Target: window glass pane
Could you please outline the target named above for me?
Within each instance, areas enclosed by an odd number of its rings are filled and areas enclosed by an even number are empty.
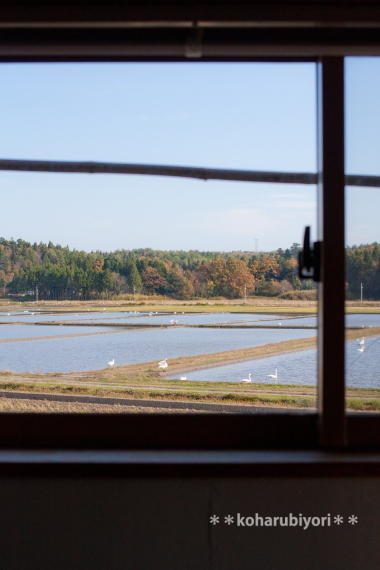
[[[297,254],[305,225],[316,226],[316,191],[314,185],[249,183],[138,176],[1,172],[2,210],[9,213],[3,220],[0,248],[1,307],[0,350],[1,388],[74,395],[70,406],[55,399],[48,404],[49,411],[171,411],[264,411],[277,406],[290,410],[314,409],[316,394],[316,294],[313,282],[297,279]],[[288,172],[315,172],[315,64],[201,64],[38,64],[1,66],[2,90],[0,157],[18,159],[122,162]],[[46,410],[46,405],[15,400],[1,403],[3,411]],[[111,397],[109,404],[83,404],[75,400],[75,394]],[[222,404],[224,408],[213,408],[204,404]]]
[[[380,207],[380,189],[375,187],[346,186],[346,199],[347,288],[346,297],[346,370],[347,404],[348,410],[376,412],[380,410],[380,379],[378,369],[380,350],[380,239],[378,215]],[[380,148],[380,58],[346,58],[346,173],[380,176],[379,154]]]

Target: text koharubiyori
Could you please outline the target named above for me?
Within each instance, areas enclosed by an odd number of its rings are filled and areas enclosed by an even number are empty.
[[[330,513],[324,516],[303,516],[301,513],[296,515],[291,513],[285,516],[266,516],[256,513],[252,516],[244,516],[239,513],[235,516],[230,515],[222,517],[216,515],[210,516],[210,523],[215,526],[221,522],[225,524],[241,527],[297,527],[306,530],[315,527],[331,527],[333,524],[339,526],[345,522],[354,525],[358,523],[358,517],[354,515],[346,516],[346,522],[344,517],[340,515],[331,515]]]

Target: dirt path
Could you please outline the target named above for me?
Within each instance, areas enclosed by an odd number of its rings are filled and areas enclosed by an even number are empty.
[[[20,342],[31,341],[44,340],[62,338],[70,338],[88,336],[98,335],[113,334],[128,332],[130,331],[116,330],[118,331],[105,331],[90,333],[81,333],[77,334],[59,335],[44,336],[36,337],[22,338],[12,339],[6,339],[0,340],[0,343],[5,343]]]
[[[16,399],[51,401],[73,403],[82,403],[102,405],[117,405],[125,407],[131,406],[136,407],[166,410],[189,411],[198,411],[220,413],[248,413],[252,414],[259,413],[268,413],[290,411],[295,411],[285,407],[262,406],[210,403],[187,402],[160,400],[151,400],[128,398],[119,398],[57,394],[39,393],[17,392],[10,392],[0,391],[0,397]],[[315,410],[296,408],[299,410],[310,412],[315,412]]]

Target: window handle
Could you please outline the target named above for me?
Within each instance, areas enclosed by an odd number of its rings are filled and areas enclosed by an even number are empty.
[[[320,280],[320,263],[321,243],[320,241],[314,242],[314,247],[311,249],[310,242],[310,225],[305,228],[303,244],[303,249],[299,253],[299,279],[312,279],[318,283]]]

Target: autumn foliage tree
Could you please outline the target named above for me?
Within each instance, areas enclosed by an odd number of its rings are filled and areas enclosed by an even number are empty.
[[[202,266],[201,271],[207,281],[208,288],[212,290],[213,295],[222,296],[229,298],[242,297],[246,289],[248,294],[252,291],[255,281],[251,272],[249,271],[245,262],[231,256],[226,259],[218,258]]]
[[[281,267],[277,260],[275,256],[271,255],[261,255],[259,259],[255,258],[249,264],[249,268],[254,278],[258,280],[263,278],[267,280],[270,279],[274,279],[278,277],[281,271]]]
[[[142,275],[142,279],[143,283],[147,290],[154,293],[165,286],[167,282],[165,278],[161,276],[156,268],[148,266]]]

